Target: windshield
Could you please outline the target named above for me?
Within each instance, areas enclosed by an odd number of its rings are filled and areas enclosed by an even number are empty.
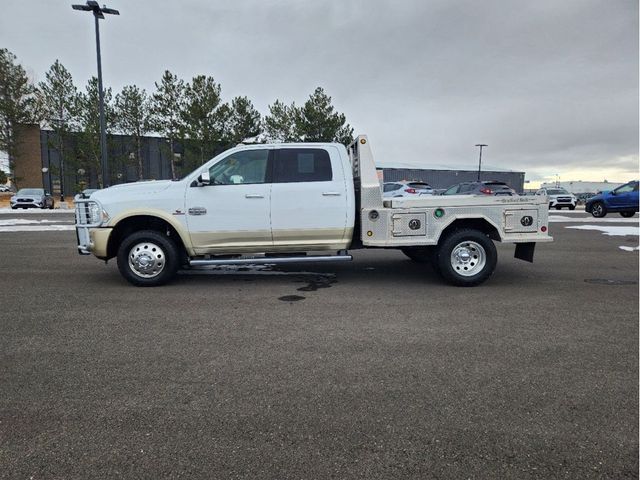
[[[570,194],[564,189],[548,189],[547,192],[547,194],[551,195],[566,194]]]
[[[430,189],[432,188],[428,183],[420,182],[412,182],[407,184],[407,186],[411,188],[426,189]]]
[[[35,196],[44,194],[44,190],[42,189],[22,189],[18,191],[17,195],[33,195]]]

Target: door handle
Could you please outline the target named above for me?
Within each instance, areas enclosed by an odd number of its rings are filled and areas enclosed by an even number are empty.
[[[264,198],[264,196],[259,194],[247,194],[246,193],[245,198]]]
[[[323,192],[322,195],[325,196],[339,196],[341,195],[340,192]]]

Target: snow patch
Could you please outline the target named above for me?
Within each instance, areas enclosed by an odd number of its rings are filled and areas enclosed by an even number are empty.
[[[18,209],[14,210],[10,208],[0,208],[0,214],[11,214],[15,215],[17,214],[21,215],[26,214],[38,214],[42,215],[57,214],[74,214],[74,209],[57,209],[51,210],[45,209],[45,210],[33,208],[27,209]]]
[[[622,250],[631,252],[636,251],[640,251],[640,246],[636,247],[622,246],[620,246],[618,247]]]
[[[30,232],[53,231],[70,231],[75,230],[75,225],[14,225],[12,226],[4,226],[0,227],[0,233],[11,232]]]
[[[638,218],[600,218],[598,219],[589,217],[573,218],[565,216],[557,215],[549,216],[549,223],[591,223],[595,222],[600,223],[628,223],[639,224]]]
[[[8,220],[0,220],[0,227],[5,226],[23,225],[32,224],[48,224],[53,223],[60,224],[61,222],[60,220],[41,220],[19,219],[10,219]],[[63,223],[74,223],[71,221],[67,222],[62,222]]]
[[[570,226],[565,228],[571,229],[588,230],[593,230],[600,231],[604,234],[610,236],[617,236],[638,235],[640,234],[640,230],[638,226],[634,227],[620,226],[609,226],[587,225],[582,225],[578,226]]]

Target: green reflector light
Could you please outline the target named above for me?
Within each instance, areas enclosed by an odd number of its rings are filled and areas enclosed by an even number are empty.
[[[437,218],[441,218],[443,217],[445,212],[444,211],[442,208],[437,208],[434,212],[434,216]]]

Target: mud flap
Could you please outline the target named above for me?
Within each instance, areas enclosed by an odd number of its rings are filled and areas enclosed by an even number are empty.
[[[527,243],[520,243],[516,244],[514,257],[518,259],[533,263],[534,252],[535,248],[535,242],[529,242]]]

